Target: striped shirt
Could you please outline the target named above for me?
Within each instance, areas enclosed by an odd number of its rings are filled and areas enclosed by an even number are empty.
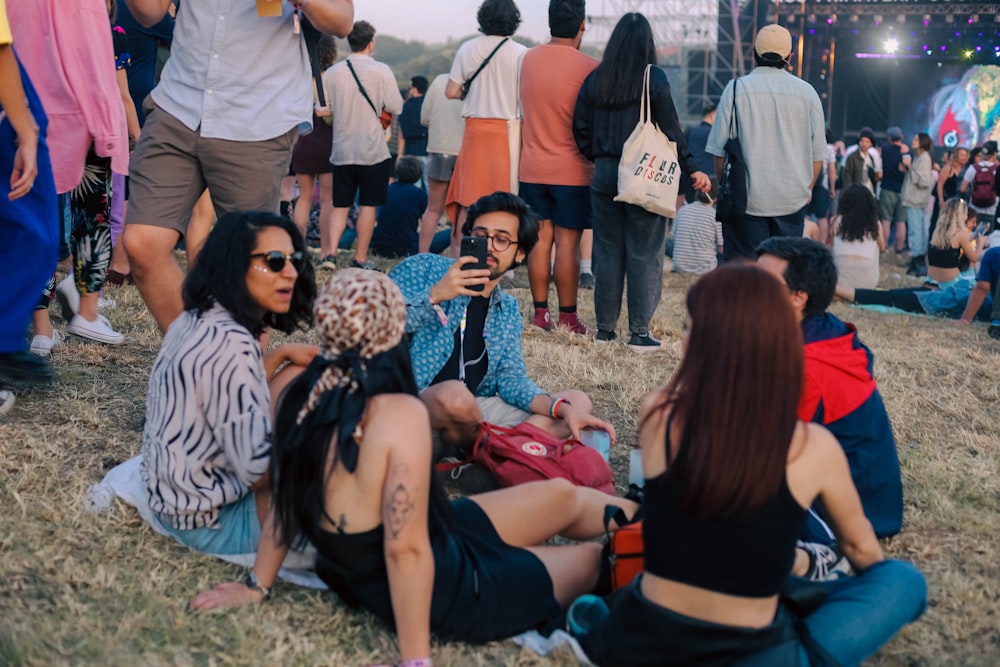
[[[268,468],[271,445],[270,397],[259,342],[222,307],[217,305],[200,316],[193,311],[186,311],[168,328],[150,377],[142,449],[142,477],[148,491],[150,506],[167,523],[180,531],[216,525],[219,508],[242,499]]]
[[[673,271],[685,273],[703,274],[717,268],[717,254],[723,243],[721,224],[715,218],[716,210],[713,206],[699,202],[684,204],[677,213],[673,226],[674,248],[672,257],[673,263]]]

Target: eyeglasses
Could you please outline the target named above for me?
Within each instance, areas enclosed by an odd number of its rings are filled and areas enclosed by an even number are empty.
[[[498,252],[505,252],[512,244],[517,246],[518,242],[505,236],[490,235],[486,229],[480,228],[474,228],[471,232],[471,236],[481,238],[486,238],[490,240],[494,248]]]
[[[290,254],[286,255],[278,251],[273,251],[266,253],[255,253],[250,255],[251,258],[263,258],[268,269],[274,273],[280,273],[285,267],[286,261],[290,261],[297,272],[301,271],[304,260],[304,253],[301,251],[296,251]]]

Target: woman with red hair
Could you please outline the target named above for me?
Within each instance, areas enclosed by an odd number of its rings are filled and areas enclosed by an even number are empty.
[[[755,265],[729,265],[704,276],[688,292],[683,362],[668,385],[645,396],[640,411],[640,441],[646,478],[643,531],[646,571],[606,603],[594,598],[577,600],[570,612],[571,625],[591,659],[603,666],[754,664],[759,665],[858,664],[924,611],[927,588],[922,574],[909,563],[886,560],[851,479],[847,459],[836,439],[822,426],[798,421],[796,411],[803,380],[803,346],[800,328],[789,301],[787,288]],[[812,583],[826,600],[809,613],[779,597],[796,559],[796,543],[810,506],[818,498],[828,510],[839,545],[858,575],[827,583]]]

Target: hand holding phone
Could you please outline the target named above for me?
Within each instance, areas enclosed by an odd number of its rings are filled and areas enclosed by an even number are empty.
[[[487,262],[487,248],[488,238],[482,237],[464,236],[461,241],[460,250],[460,257],[474,257],[477,261],[467,263],[462,266],[463,271],[476,269],[481,270],[488,269]],[[481,292],[484,288],[483,284],[467,285],[470,290]]]

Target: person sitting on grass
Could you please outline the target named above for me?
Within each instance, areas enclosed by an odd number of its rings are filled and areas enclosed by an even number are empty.
[[[723,240],[721,223],[716,219],[715,198],[717,194],[717,184],[712,178],[710,191],[706,193],[693,190],[686,195],[687,203],[678,210],[673,225],[673,234],[674,240],[672,256],[674,272],[697,274],[701,275],[715,269],[722,254]]]
[[[475,257],[462,257],[456,260],[424,253],[404,260],[388,273],[400,287],[406,303],[407,329],[417,384],[430,415],[431,424],[445,446],[471,447],[476,438],[480,421],[510,427],[528,421],[558,436],[579,438],[583,428],[606,430],[615,439],[614,426],[591,415],[592,403],[582,391],[572,390],[550,395],[528,377],[521,346],[523,323],[517,301],[498,286],[505,273],[524,261],[538,238],[538,222],[522,199],[505,191],[481,197],[468,210],[462,234],[488,239],[487,269],[464,269]]]
[[[268,212],[226,213],[210,232],[197,262],[185,280],[182,293],[185,310],[168,328],[150,376],[143,433],[141,475],[148,492],[149,504],[165,530],[183,544],[201,552],[218,555],[254,553],[260,536],[260,521],[271,501],[266,476],[271,448],[272,416],[270,399],[314,358],[316,346],[290,344],[262,353],[258,339],[269,326],[288,333],[303,323],[310,323],[315,284],[304,241],[292,220]]]
[[[430,423],[426,407],[420,402],[404,338],[407,314],[402,294],[388,276],[349,268],[332,276],[316,301],[314,316],[322,350],[307,370],[290,384],[279,405],[271,464],[273,504],[254,567],[243,584],[228,583],[198,594],[189,605],[195,611],[259,602],[267,597],[285,552],[297,539],[306,538],[317,548],[316,572],[349,606],[365,608],[397,632],[403,665],[431,665],[431,633],[443,640],[481,643],[504,638],[547,624],[575,598],[596,588],[602,547],[594,542],[554,547],[541,545],[557,534],[581,541],[602,534],[604,509],[610,503],[632,517],[639,507],[633,502],[559,480],[548,480],[448,502],[432,469]]]
[[[428,204],[428,196],[426,191],[416,185],[421,179],[423,171],[422,162],[418,157],[404,156],[399,159],[395,168],[395,182],[389,184],[386,203],[378,208],[376,225],[371,246],[373,252],[383,257],[398,258],[414,255],[418,253],[418,226]],[[450,245],[450,230],[445,229],[434,234],[430,247],[430,253],[438,254]]]
[[[842,192],[838,201],[838,211],[833,220],[832,229],[833,241],[832,252],[837,271],[839,285],[854,288],[874,288],[880,279],[879,255],[887,249],[879,219],[878,203],[870,191],[860,184],[853,184]]]
[[[888,537],[901,531],[903,515],[903,498],[900,468],[891,424],[873,374],[874,355],[859,339],[855,328],[828,312],[837,282],[836,268],[830,251],[819,242],[797,237],[773,237],[757,246],[758,264],[788,286],[787,294],[802,329],[805,359],[804,380],[798,406],[798,419],[822,424],[837,438],[846,454],[854,482],[866,515],[878,537]],[[828,508],[818,505],[810,515],[807,529],[803,534],[810,557],[810,577],[821,578],[840,560],[837,553],[819,547],[834,542],[833,532],[826,525],[832,517]]]
[[[857,289],[841,286],[837,288],[836,296],[856,305],[886,310],[962,319],[966,324],[975,319],[990,321],[992,303],[979,300],[972,311],[967,308],[978,283],[982,282],[989,288],[988,295],[996,284],[998,267],[986,260],[986,255],[981,250],[986,243],[985,237],[974,238],[973,232],[968,229],[968,208],[964,200],[955,197],[942,206],[935,232],[927,251],[928,279],[936,284],[913,288],[903,288],[887,290]],[[971,273],[964,272],[970,265],[983,260],[978,275],[973,279]]]
[[[831,433],[820,425],[800,420],[796,414],[804,368],[801,327],[787,297],[788,288],[754,265],[727,265],[700,278],[688,292],[682,363],[669,383],[644,397],[639,414],[641,454],[646,477],[643,526],[644,572],[606,601],[588,595],[570,606],[568,624],[591,661],[604,667],[691,665],[858,665],[924,612],[928,590],[923,575],[910,563],[886,559],[854,487],[846,456]],[[827,595],[813,612],[789,606],[778,594],[799,582],[788,576],[795,560],[796,540],[806,521],[808,508],[818,502],[827,509],[842,548],[859,575],[815,586]],[[734,566],[733,550],[739,548],[738,566]]]

